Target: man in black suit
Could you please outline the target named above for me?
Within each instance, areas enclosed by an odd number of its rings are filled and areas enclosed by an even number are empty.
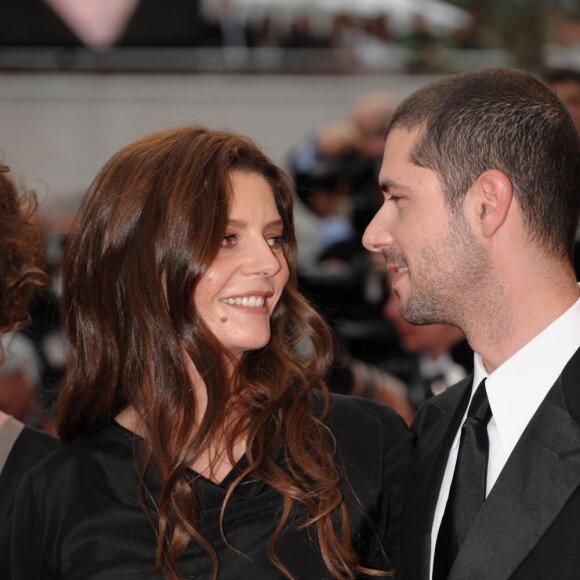
[[[580,209],[580,143],[571,118],[555,94],[534,76],[512,69],[483,69],[447,77],[417,91],[400,104],[388,126],[380,183],[386,199],[365,232],[363,242],[368,250],[383,254],[403,316],[413,324],[450,323],[462,329],[474,351],[474,372],[466,379],[426,402],[419,410],[412,425],[417,437],[414,465],[407,490],[401,534],[401,573],[404,580],[577,580],[580,576],[580,296],[570,257]]]

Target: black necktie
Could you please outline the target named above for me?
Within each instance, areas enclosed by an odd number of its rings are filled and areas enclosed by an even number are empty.
[[[492,415],[485,387],[485,378],[478,387],[474,395],[461,431],[460,442],[456,465],[448,499],[437,538],[433,570],[433,580],[446,580],[460,547],[465,539],[476,515],[485,499],[489,443],[487,431],[487,425]]]

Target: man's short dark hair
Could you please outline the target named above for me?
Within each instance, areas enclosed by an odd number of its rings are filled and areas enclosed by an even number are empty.
[[[526,227],[531,239],[542,246],[548,254],[560,257],[571,256],[580,207],[580,142],[569,113],[555,94],[544,82],[524,71],[506,68],[487,68],[450,76],[423,87],[404,100],[396,110],[387,131],[397,128],[422,130],[411,154],[411,160],[418,165],[432,169],[438,174],[451,211],[458,211],[468,189],[480,174],[489,169],[500,170],[509,177],[513,185],[515,197],[522,209]]]

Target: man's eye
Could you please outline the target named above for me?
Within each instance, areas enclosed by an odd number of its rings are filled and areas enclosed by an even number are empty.
[[[227,247],[235,245],[237,239],[237,235],[235,234],[226,234],[223,238],[222,242],[222,246]]]
[[[267,238],[267,242],[271,248],[280,248],[286,245],[287,241],[285,236],[281,235],[279,236],[274,236]]]
[[[401,198],[400,196],[392,195],[392,194],[387,196],[387,201],[390,201],[396,204]]]

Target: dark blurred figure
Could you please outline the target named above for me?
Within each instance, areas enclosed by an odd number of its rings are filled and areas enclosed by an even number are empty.
[[[450,40],[453,46],[458,49],[473,50],[481,49],[487,47],[483,37],[483,23],[485,11],[481,6],[472,6],[469,10],[471,17],[463,28],[458,29],[451,35]]]
[[[383,133],[396,104],[390,93],[374,92],[362,95],[352,106],[346,121],[324,126],[298,147],[291,157],[290,166],[299,198],[295,206],[295,222],[298,241],[298,275],[301,288],[334,329],[339,345],[335,364],[327,380],[330,389],[335,392],[365,397],[392,406],[409,423],[413,410],[408,400],[407,388],[399,378],[380,369],[385,357],[401,356],[394,325],[383,316],[383,305],[386,299],[387,283],[384,268],[374,268],[360,240],[366,225],[382,202],[382,194],[376,182],[384,144]]]
[[[48,284],[38,292],[31,302],[29,310],[31,319],[30,325],[20,333],[33,343],[39,367],[39,382],[35,392],[40,405],[41,415],[36,416],[43,428],[54,424],[54,410],[56,398],[64,372],[68,352],[61,326],[60,304],[61,294],[61,261],[68,234],[75,212],[75,208],[62,205],[55,209],[54,216],[45,217],[43,224],[43,239],[46,258],[44,268],[48,276]]]
[[[8,175],[9,167],[0,164],[0,334],[13,332],[29,323],[28,303],[36,288],[46,283],[46,275],[41,269],[43,254],[40,230],[36,215],[37,206],[36,199],[32,193],[20,196]],[[51,436],[24,424],[0,410],[0,551],[0,578],[10,578],[9,542],[12,517],[12,497],[21,478],[25,471],[58,446],[58,441]],[[3,341],[0,345],[0,361],[9,360],[10,352],[4,354]],[[30,402],[26,400],[22,403],[26,405]]]
[[[555,91],[570,113],[578,132],[580,133],[580,71],[569,69],[555,69],[547,69],[544,74],[544,79],[551,88]]]
[[[249,48],[252,41],[252,35],[244,14],[228,0],[219,0],[215,5],[213,10],[200,19],[196,29],[197,43],[202,46],[221,49],[223,64],[226,70],[243,70],[247,66],[250,56]]]
[[[323,127],[296,150],[291,157],[290,167],[301,204],[297,204],[295,217],[299,251],[298,255],[299,275],[304,291],[319,305],[337,331],[339,324],[354,355],[363,360],[369,360],[367,348],[376,352],[378,361],[384,356],[385,345],[377,341],[376,326],[380,326],[382,335],[385,323],[382,314],[386,286],[384,272],[369,268],[369,258],[360,241],[367,223],[382,202],[382,195],[376,179],[383,149],[383,133],[395,104],[393,97],[385,92],[363,94],[353,105],[345,122]],[[357,344],[364,342],[365,346],[356,351]],[[348,325],[341,324],[345,320],[349,321]]]
[[[0,410],[27,425],[37,427],[45,431],[54,431],[53,426],[48,423],[41,397],[42,390],[41,375],[41,361],[34,344],[23,332],[11,332],[0,337],[0,344],[5,356],[4,362],[0,367]]]
[[[298,242],[298,263],[301,270],[319,269],[320,256],[327,248],[338,242],[351,238],[354,234],[348,214],[348,197],[351,185],[349,176],[345,166],[350,158],[354,144],[354,128],[345,122],[321,127],[316,133],[305,140],[293,154],[290,164],[298,196],[295,213]]]
[[[421,326],[409,324],[402,316],[399,310],[399,298],[392,292],[385,304],[384,314],[394,325],[402,352],[401,356],[385,360],[383,367],[403,381],[407,389],[409,401],[415,411],[425,399],[442,392],[448,387],[465,378],[473,370],[473,353],[466,341],[463,332],[457,327],[447,324],[436,324]]]
[[[414,16],[412,28],[405,40],[405,44],[409,51],[409,58],[407,66],[409,72],[421,74],[437,72],[439,65],[439,58],[437,48],[437,39],[431,31],[425,18],[420,15]]]
[[[543,76],[545,81],[556,93],[569,111],[577,130],[580,135],[580,71],[569,69],[553,68],[545,70]],[[574,253],[574,267],[577,280],[580,280],[580,224],[576,234]]]
[[[283,41],[283,47],[293,49],[311,49],[320,48],[328,46],[328,39],[323,38],[312,30],[310,20],[307,15],[300,15],[294,19],[291,25],[289,33]]]
[[[250,45],[254,48],[276,48],[280,46],[281,42],[281,34],[277,23],[275,19],[268,15],[251,25],[249,31]]]

